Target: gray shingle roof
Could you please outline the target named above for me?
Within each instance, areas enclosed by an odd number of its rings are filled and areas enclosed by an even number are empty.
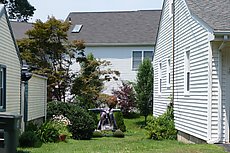
[[[110,44],[114,43],[115,44],[119,43],[120,44],[124,43],[139,44],[155,44],[156,37],[160,19],[161,11],[159,10],[144,10],[142,11],[130,11],[108,12],[73,12],[69,14],[66,20],[70,20],[68,19],[71,18],[71,26],[68,35],[70,40],[78,40],[82,39],[87,43],[99,43]],[[71,33],[72,30],[76,24],[83,25],[82,30],[78,33]]]
[[[230,0],[186,0],[187,3],[190,10],[191,11],[215,30],[222,31],[230,31]]]
[[[21,22],[11,21],[10,24],[11,22],[11,26],[16,40],[18,40],[24,38],[29,38],[27,37],[29,36],[25,35],[25,32],[33,28],[33,24],[31,23]]]

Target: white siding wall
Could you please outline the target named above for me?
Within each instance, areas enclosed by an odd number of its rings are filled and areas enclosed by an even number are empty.
[[[133,71],[132,68],[132,51],[153,51],[154,47],[152,46],[145,46],[141,47],[137,46],[124,46],[122,47],[116,46],[94,47],[88,46],[90,47],[86,47],[85,52],[86,54],[93,53],[94,57],[98,58],[102,60],[106,60],[111,62],[111,69],[116,70],[118,70],[121,74],[120,76],[122,80],[126,80],[133,81],[136,79],[136,72],[138,71]],[[79,70],[79,66],[76,65],[76,63],[73,67],[74,71]]]
[[[219,63],[222,57],[221,56],[220,58],[221,54],[218,49],[218,48],[220,45],[220,43],[213,43],[212,46],[212,51],[213,49],[212,56],[212,105],[211,109],[212,107],[211,113],[212,111],[211,124],[211,139],[213,140],[217,140],[218,138],[218,124],[219,116],[218,112],[219,100],[219,84],[221,81],[221,77],[217,77],[220,76],[222,72],[219,71],[220,67]],[[223,122],[222,126],[224,124]]]
[[[132,52],[135,51],[154,51],[154,46],[105,46],[101,47],[97,46],[87,46],[85,50],[85,54],[93,53],[91,54],[95,55],[93,56],[102,60],[110,61],[112,65],[107,68],[111,68],[112,70],[116,70],[120,72],[120,76],[119,81],[116,81],[112,80],[108,82],[105,82],[104,89],[101,91],[106,94],[111,94],[113,89],[116,90],[120,85],[121,87],[121,80],[135,81],[136,77],[137,71],[132,70]],[[71,68],[73,71],[78,72],[80,68],[79,64],[75,62]]]
[[[1,9],[0,12],[0,55],[1,53],[0,60],[0,64],[6,65],[6,111],[9,112],[16,113],[20,114],[20,80],[21,74],[20,63],[15,46],[10,32],[6,18],[4,13],[1,17]]]
[[[181,131],[207,141],[209,135],[207,134],[208,128],[208,67],[208,54],[209,48],[208,37],[208,33],[190,14],[187,8],[186,4],[184,0],[176,0],[176,17],[175,21],[176,25],[175,32],[175,97],[174,101],[175,115],[175,124],[177,129]],[[168,98],[172,92],[172,89],[166,88],[166,59],[172,55],[172,18],[169,18],[168,12],[169,8],[168,4],[168,0],[166,0],[164,9],[163,16],[157,42],[156,51],[154,62],[155,65],[161,60],[162,66],[163,89],[160,96],[157,92],[158,84],[157,80],[158,76],[157,71],[157,67],[155,66],[154,87],[154,115],[159,115],[163,113],[166,107],[169,102]],[[190,50],[190,93],[187,95],[184,94],[184,63],[185,51]]]
[[[221,43],[217,44],[217,42],[214,46],[215,58],[214,56],[215,61],[215,66],[212,71],[216,73],[213,74],[213,83],[215,79],[215,87],[214,85],[213,87],[213,91],[215,91],[215,95],[213,95],[213,99],[214,99],[212,103],[213,105],[212,111],[213,115],[212,117],[213,119],[212,124],[213,122],[212,130],[213,136],[214,138],[218,138],[218,132],[222,133],[221,134],[220,139],[223,142],[229,142],[229,128],[230,118],[229,120],[230,114],[230,96],[229,92],[230,88],[230,52],[230,48],[226,47],[220,52],[218,49]],[[219,113],[218,108],[219,104],[218,101],[219,97],[221,100],[221,109],[222,109]],[[221,127],[220,131],[218,131],[217,127],[218,123],[218,120],[221,120]],[[217,85],[219,80],[220,84],[221,88],[220,87],[221,92],[219,94],[218,89],[219,89]],[[218,78],[216,74],[220,73]],[[221,63],[221,67],[219,67],[219,63]],[[217,101],[215,97],[218,97]],[[218,92],[218,96],[216,96],[217,94]],[[217,68],[215,67],[218,66]]]
[[[33,75],[31,79],[29,80],[28,85],[28,121],[42,117],[45,117],[46,115],[47,97],[47,79],[43,77],[37,75]]]
[[[166,86],[167,66],[167,61],[169,58],[172,64],[172,17],[170,17],[169,12],[169,0],[166,0],[165,3],[162,14],[161,19],[160,27],[158,32],[158,36],[155,53],[154,56],[154,93],[153,110],[154,116],[157,116],[163,114],[166,109],[168,104],[170,100],[169,99],[171,92],[172,94],[172,90],[171,88]],[[162,93],[159,93],[159,76],[160,78],[159,72],[161,72],[157,69],[159,69],[160,62],[162,66],[161,74],[162,82]],[[170,67],[172,73],[172,66],[171,68]]]

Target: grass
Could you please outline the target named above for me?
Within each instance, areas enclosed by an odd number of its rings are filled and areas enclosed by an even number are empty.
[[[114,153],[155,153],[225,153],[223,148],[216,145],[200,144],[184,144],[176,141],[172,141],[167,140],[163,141],[157,141],[146,139],[145,130],[142,128],[140,128],[143,122],[144,118],[139,118],[135,119],[125,119],[125,123],[127,127],[127,131],[125,134],[125,138],[104,137],[100,138],[94,138],[91,140],[83,140],[79,141],[70,139],[65,142],[53,143],[43,144],[41,148],[24,148],[26,149],[19,148],[20,153]]]

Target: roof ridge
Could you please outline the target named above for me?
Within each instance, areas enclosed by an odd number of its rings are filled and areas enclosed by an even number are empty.
[[[117,10],[113,11],[91,11],[93,12],[88,11],[84,12],[85,11],[73,12],[68,13],[70,14],[80,14],[95,13],[133,13],[131,12],[135,13],[133,12],[149,11],[163,11],[160,9],[156,9],[152,10],[151,9],[147,10],[123,10],[125,11],[120,10],[116,11]]]

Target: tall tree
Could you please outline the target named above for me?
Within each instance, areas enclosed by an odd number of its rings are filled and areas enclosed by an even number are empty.
[[[145,118],[145,124],[146,126],[147,117],[149,114],[151,109],[149,107],[152,101],[153,87],[153,69],[151,61],[149,59],[145,59],[140,65],[138,70],[137,77],[137,82],[135,86],[135,90],[136,94],[137,105],[140,111],[141,115],[143,115]]]
[[[32,17],[34,15],[34,11],[36,10],[34,6],[31,5],[28,1],[29,0],[0,0],[1,3],[5,4],[9,15],[10,20],[11,19],[16,19],[18,21],[23,22],[27,22],[31,16]]]
[[[71,82],[73,77],[73,73],[71,73],[70,67],[75,59],[78,61],[84,59],[84,54],[83,52],[85,47],[82,41],[74,41],[73,43],[69,43],[67,39],[67,32],[69,28],[70,24],[68,22],[64,22],[57,20],[53,17],[48,20],[48,21],[44,23],[38,20],[33,26],[33,28],[25,33],[30,37],[28,38],[17,41],[22,59],[24,59],[31,65],[39,69],[34,72],[36,73],[48,76],[48,100],[52,100],[65,101],[66,99],[66,91],[70,89]]]
[[[86,109],[90,108],[97,107],[96,102],[100,94],[100,93],[104,86],[104,81],[108,81],[111,79],[110,74],[115,74],[115,76],[116,76],[120,75],[118,71],[114,71],[106,68],[110,63],[111,62],[98,60],[92,55],[94,54],[89,54],[86,59],[85,61],[80,62],[81,69],[74,80],[73,85],[71,91],[72,94],[75,95],[77,101],[81,106],[82,107]]]

